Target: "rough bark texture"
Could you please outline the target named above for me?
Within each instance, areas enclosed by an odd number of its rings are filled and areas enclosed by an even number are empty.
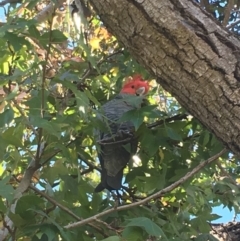
[[[240,54],[240,43],[238,39],[225,30],[203,10],[196,4],[189,0],[89,0],[104,23],[108,28],[123,44],[139,62],[158,78],[158,82],[168,91],[178,99],[179,103],[183,106],[194,116],[212,132],[236,154],[240,154],[240,65],[238,61]]]
[[[211,234],[215,237],[220,241],[239,241],[240,239],[240,223],[238,222],[230,222],[226,224],[218,224],[212,225],[212,229]]]

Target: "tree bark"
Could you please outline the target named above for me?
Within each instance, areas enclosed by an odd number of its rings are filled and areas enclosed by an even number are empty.
[[[158,82],[178,100],[181,105],[185,108],[224,143],[228,147],[236,154],[240,154],[240,68],[239,57],[240,41],[232,34],[222,27],[206,12],[193,2],[189,0],[93,0],[89,0],[99,16],[107,27],[141,64],[147,68],[149,72],[156,76]]]
[[[240,239],[240,223],[238,222],[230,222],[226,224],[212,224],[211,227],[212,229],[211,234],[220,241],[239,241]]]

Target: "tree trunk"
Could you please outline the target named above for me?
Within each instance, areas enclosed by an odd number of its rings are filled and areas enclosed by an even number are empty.
[[[135,58],[153,74],[157,77],[157,81],[178,100],[180,104],[184,107],[195,117],[212,132],[228,147],[236,154],[240,154],[240,81],[240,65],[238,61],[240,54],[240,41],[229,32],[221,27],[208,13],[203,10],[196,4],[189,0],[89,0],[106,26],[130,52]]]

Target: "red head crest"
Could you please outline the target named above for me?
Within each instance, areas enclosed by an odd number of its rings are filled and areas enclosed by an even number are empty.
[[[148,82],[143,80],[141,75],[140,74],[136,74],[132,77],[128,77],[123,85],[123,87],[121,91],[121,93],[123,93],[135,95],[143,95],[147,94],[149,90],[149,86]]]

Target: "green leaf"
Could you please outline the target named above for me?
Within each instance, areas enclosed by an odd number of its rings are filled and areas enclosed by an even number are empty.
[[[63,240],[70,241],[69,237],[68,236],[68,231],[63,229],[54,219],[54,218],[48,216],[45,212],[38,210],[33,210],[38,214],[39,214],[44,217],[58,229],[58,233],[62,236]]]
[[[203,146],[206,146],[208,144],[210,137],[210,133],[209,132],[205,132],[205,133],[203,141]]]
[[[120,123],[124,121],[130,121],[130,119],[133,124],[134,124],[135,130],[137,130],[143,122],[144,118],[144,117],[138,109],[134,109],[136,110],[131,110],[123,114],[123,115],[118,122]]]
[[[221,216],[217,214],[211,214],[207,216],[207,220],[210,221],[216,220],[222,217],[223,216]]]
[[[58,234],[57,229],[54,225],[47,223],[46,223],[42,225],[41,224],[40,229],[43,233],[44,234],[47,236],[47,240],[49,241],[50,240],[55,240],[57,238]]]
[[[34,119],[36,117],[40,117],[41,115],[41,100],[40,96],[32,96],[30,99],[25,102],[27,107],[29,107],[29,116],[30,120],[32,118]]]
[[[10,32],[5,32],[5,34],[4,38],[8,41],[9,41],[12,46],[16,52],[20,50],[21,49],[23,45],[25,45],[29,47],[31,50],[31,47],[28,41],[25,40],[25,37],[21,37],[14,33]]]
[[[129,121],[131,121],[134,125],[135,129],[137,130],[143,122],[144,121],[144,117],[153,118],[159,117],[158,116],[158,114],[157,114],[152,110],[156,108],[156,106],[155,105],[151,106],[146,106],[139,108],[139,107],[141,103],[138,102],[143,100],[142,99],[138,97],[134,97],[133,99],[131,96],[129,105],[135,106],[136,108],[125,113],[123,115],[118,122]],[[128,96],[126,101],[127,103],[129,102],[129,98]],[[125,103],[125,98],[124,101]]]
[[[150,118],[158,118],[159,116],[159,115],[156,110],[156,108],[159,106],[155,105],[146,105],[148,106],[141,107],[141,109],[140,110],[142,115],[147,117]]]
[[[33,0],[29,1],[28,5],[27,3],[26,9],[31,10],[36,8],[36,4],[37,4],[39,0]]]
[[[1,197],[0,199],[0,212],[4,213],[7,209]],[[0,194],[1,196],[1,192]]]
[[[27,219],[23,219],[19,214],[15,214],[11,212],[8,214],[9,217],[13,222],[15,226],[21,228],[19,227],[25,226],[28,222],[28,220]]]
[[[61,43],[67,40],[67,37],[63,34],[64,33],[56,29],[54,30],[52,30],[51,37],[51,42],[56,44],[57,43]]]
[[[65,80],[63,81],[59,79],[54,79],[53,81],[57,83],[61,83],[64,86],[70,89],[74,93],[77,103],[79,110],[82,115],[82,117],[85,117],[86,112],[87,114],[87,109],[89,105],[89,100],[85,92],[79,91],[75,85],[69,81],[68,76],[71,78],[72,75],[65,75],[61,77]]]
[[[107,238],[100,241],[121,241],[121,238],[117,236],[111,236]]]
[[[59,174],[64,174],[61,172],[59,173],[58,170],[59,172],[59,167],[55,166],[55,168],[53,167],[48,167],[44,172],[42,176],[44,178],[52,185],[55,181],[55,180],[59,178]],[[65,168],[66,173],[67,172],[67,168]],[[61,167],[60,168],[61,170]]]
[[[146,193],[150,194],[151,193],[155,190],[158,189],[158,190],[164,187],[165,180],[163,175],[159,175],[159,173],[154,173],[157,175],[153,175],[145,177],[138,177],[139,179],[144,181],[143,187],[143,192]]]
[[[180,135],[173,129],[169,127],[165,126],[167,133],[168,136],[173,140],[182,141],[182,139]]]
[[[57,125],[54,120],[50,121],[44,119],[36,116],[35,119],[33,116],[30,120],[30,122],[33,126],[43,128],[49,134],[56,136],[58,139],[59,137],[60,139],[62,130],[61,129],[61,125]]]
[[[22,136],[16,135],[15,131],[15,127],[11,126],[13,127],[10,127],[1,135],[3,140],[9,145],[13,145],[18,147],[22,147],[23,145],[22,140]],[[14,139],[13,137],[14,135]]]
[[[44,204],[44,201],[39,197],[35,195],[31,195],[31,194],[29,195],[25,195],[20,198],[17,203],[15,213],[20,215],[24,213],[31,208],[35,208],[39,207]]]
[[[209,224],[206,220],[205,217],[195,217],[197,218],[193,218],[191,221],[191,223],[192,227],[193,227],[197,230],[199,230],[199,232],[206,233],[208,233],[211,229]]]
[[[128,227],[132,226],[144,228],[146,232],[150,235],[152,235],[158,237],[162,236],[166,238],[165,234],[164,233],[160,227],[153,222],[153,221],[148,218],[144,217],[138,217],[140,218],[136,218],[130,219],[130,222],[125,226]]]
[[[40,33],[36,27],[35,25],[31,25],[28,30],[31,37],[35,37],[33,38],[39,39],[40,37]]]
[[[98,194],[94,193],[93,193],[91,205],[92,211],[93,214],[97,213],[101,204],[102,199],[101,198]]]
[[[89,90],[85,90],[84,92],[89,99],[96,105],[99,106],[100,104],[98,100],[93,96]]]
[[[5,98],[4,96],[4,100],[7,101],[11,100],[17,96],[18,94],[19,87],[18,84],[16,84],[13,90],[7,95],[6,96]]]
[[[13,120],[14,116],[14,110],[13,112],[12,108],[7,108],[9,109],[5,109],[3,113],[0,113],[0,127],[2,127],[6,125],[7,124],[8,124]]]
[[[51,43],[56,43],[54,44],[61,43],[67,40],[66,36],[60,31],[58,30],[52,30],[51,35],[50,32],[47,32],[42,35],[39,37],[39,41],[44,45],[47,45],[51,40]]]
[[[215,238],[215,237],[210,234],[202,234],[198,235],[194,240],[197,241],[219,241],[219,240]]]
[[[141,146],[145,153],[147,153],[148,156],[153,156],[159,149],[159,145],[161,145],[164,140],[163,137],[161,137],[152,133],[152,131],[147,128],[147,127],[143,125],[139,128],[140,132],[138,132],[140,135],[139,141],[141,142]]]
[[[128,95],[130,96],[124,96],[124,99],[119,99],[119,102],[123,102],[123,100],[126,104],[127,102],[127,105],[131,106],[137,109],[140,109],[141,105],[143,101],[143,97],[141,96],[134,96]]]
[[[124,236],[122,237],[129,241],[142,241],[143,239],[144,234],[142,229],[138,227],[126,227],[123,231],[122,235]]]

